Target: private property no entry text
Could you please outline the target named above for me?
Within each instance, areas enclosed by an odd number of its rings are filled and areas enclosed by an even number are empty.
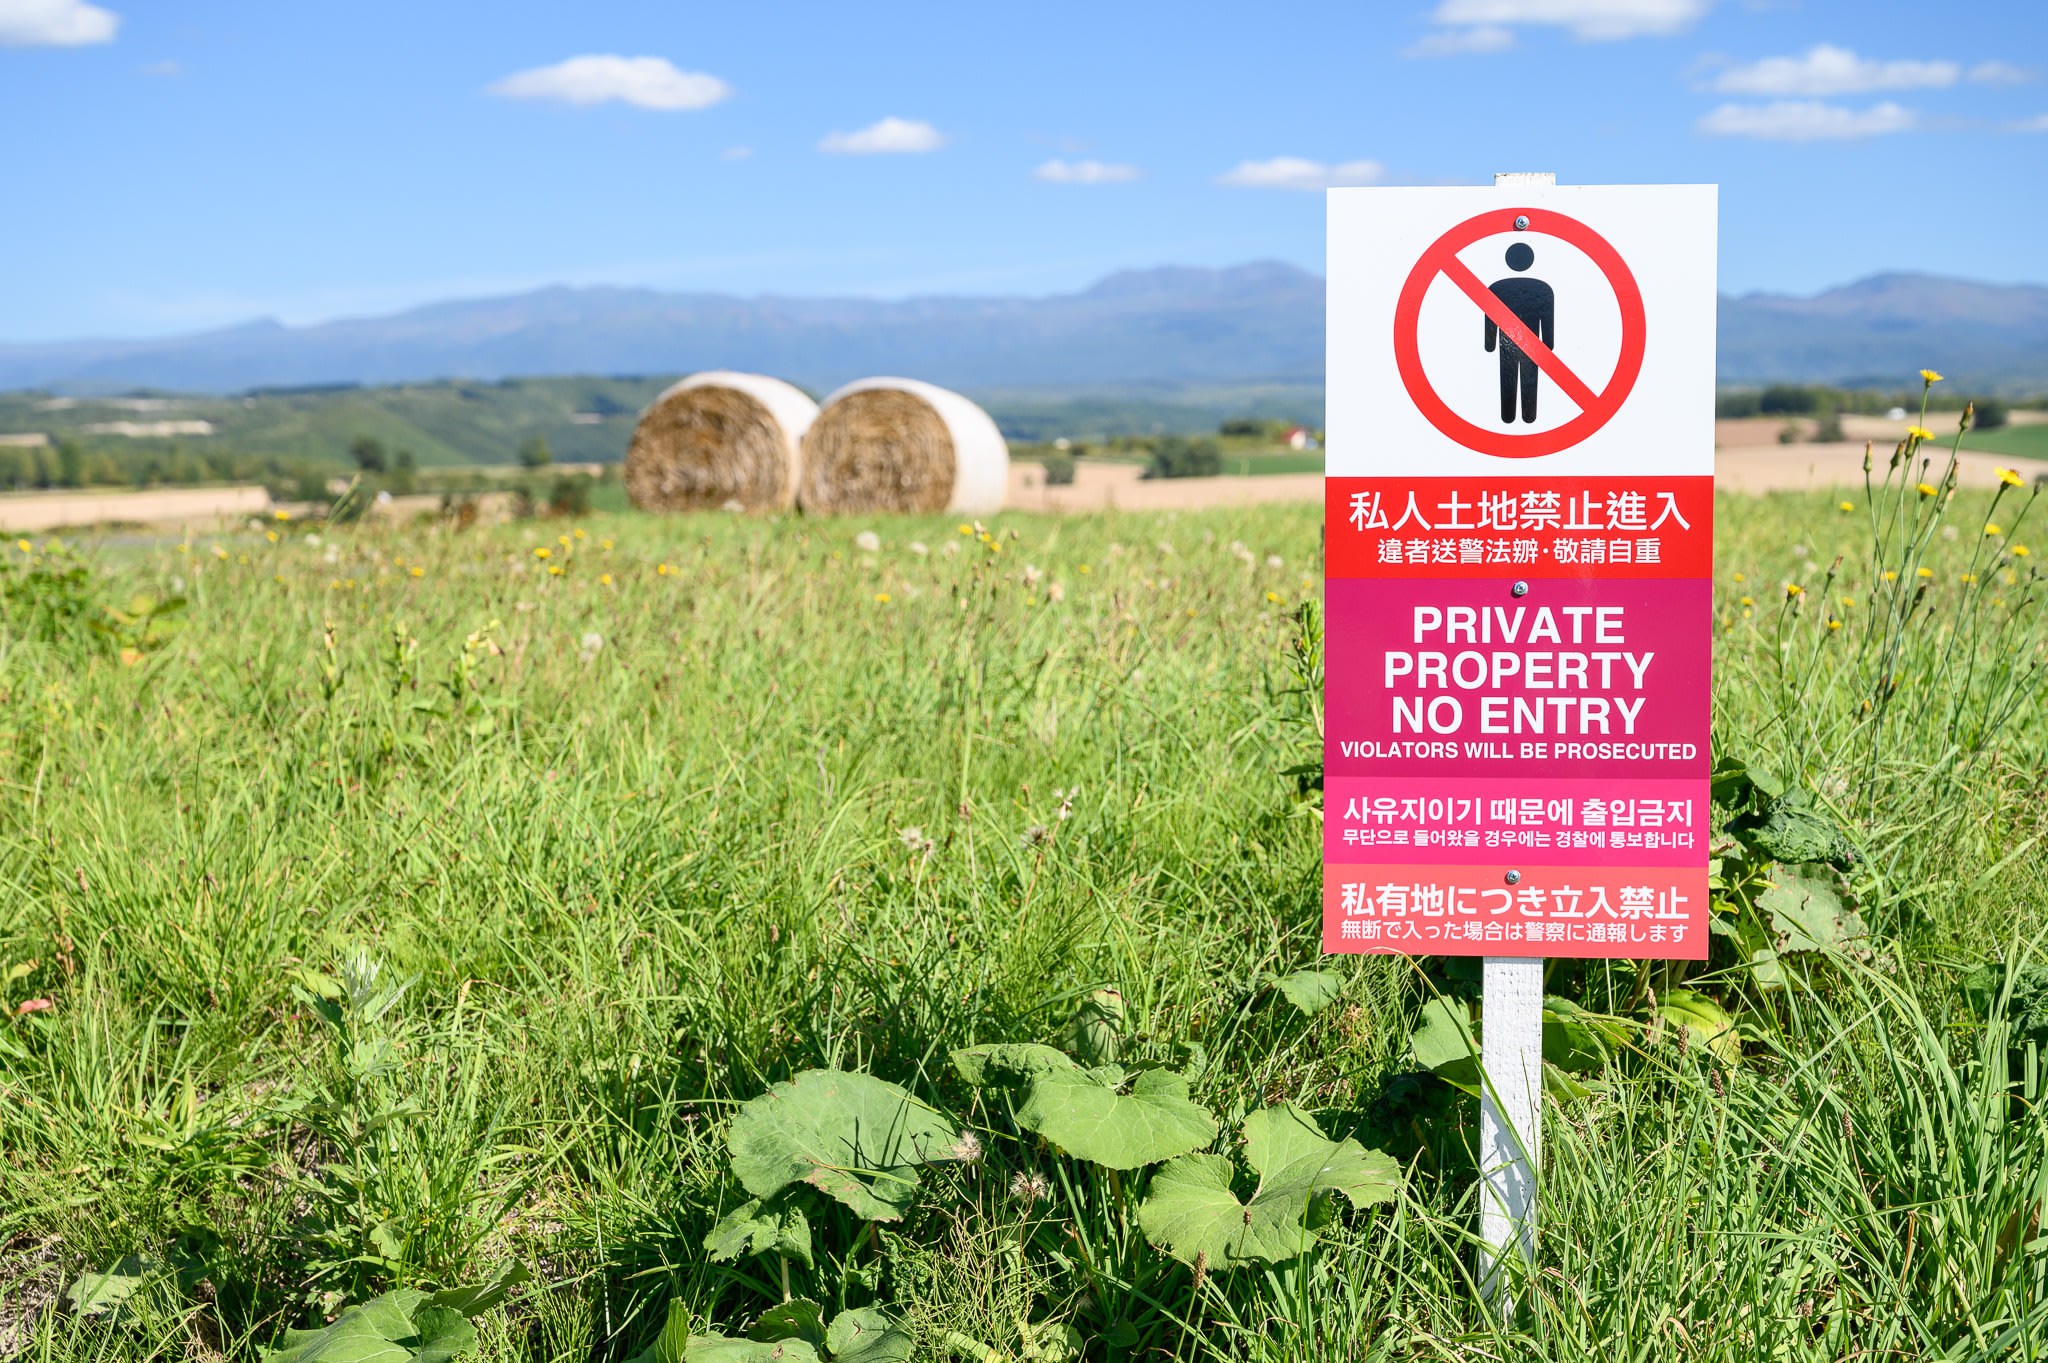
[[[1474,718],[1478,735],[1633,735],[1647,700],[1646,682],[1657,653],[1599,646],[1627,644],[1625,606],[1512,607],[1425,604],[1412,607],[1412,644],[1442,643],[1445,648],[1386,649],[1382,656],[1383,685],[1392,707],[1392,733],[1460,734]],[[1536,644],[1546,642],[1594,647],[1538,649],[1469,648],[1453,651],[1452,645]],[[1511,686],[1518,692],[1559,691],[1568,695],[1488,694],[1476,697],[1473,708],[1453,692],[1500,692]]]

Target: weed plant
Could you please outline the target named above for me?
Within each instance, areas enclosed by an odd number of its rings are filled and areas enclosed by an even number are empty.
[[[953,521],[598,517],[478,529],[274,526],[146,548],[15,547],[0,596],[0,876],[0,1357],[251,1359],[400,1292],[413,1319],[459,1307],[488,1361],[810,1357],[1181,1359],[2038,1357],[2048,1342],[2039,986],[2029,951],[2047,921],[2040,616],[2016,493],[1917,492],[1919,441],[1869,494],[1724,499],[1718,511],[1716,720],[1724,862],[1715,959],[1703,967],[1563,962],[1548,987],[1592,1019],[1575,1077],[1548,1106],[1540,1256],[1502,1319],[1475,1296],[1474,1106],[1410,1037],[1424,1006],[1472,993],[1457,964],[1320,956],[1318,523],[1312,509]],[[778,1174],[757,1156],[812,1148],[816,1071],[864,1078],[859,1100],[907,1132],[888,1158]],[[1787,929],[1775,906],[1799,835],[1833,858],[1830,924]],[[1151,1145],[1083,1144],[1058,1096],[1166,1112]],[[506,1301],[454,1291],[517,1266],[534,1275]],[[1346,1175],[1288,1185],[1283,1142]],[[1230,1200],[1203,1224],[1175,1190]],[[1077,1079],[1143,1071],[1126,1093]]]

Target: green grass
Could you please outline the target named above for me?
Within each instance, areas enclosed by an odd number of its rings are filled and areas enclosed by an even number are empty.
[[[1964,447],[1972,450],[2048,461],[2048,423],[2012,424],[1988,431],[1971,431],[1964,436]]]
[[[1984,559],[1986,497],[1958,499],[1945,539],[1922,501],[1723,500],[1717,596],[1716,741],[1824,801],[1863,850],[1852,882],[1878,944],[1768,993],[1724,960],[1695,984],[1746,1016],[1739,1066],[1650,1031],[1593,1096],[1550,1105],[1541,1261],[1505,1325],[1473,1299],[1471,1105],[1414,1074],[1405,1042],[1424,976],[1404,960],[1340,959],[1337,1002],[1304,1016],[1267,983],[1319,958],[1319,822],[1287,770],[1319,750],[1289,649],[1321,573],[1313,508],[995,520],[991,545],[943,520],[593,517],[493,529],[300,530],[97,552],[74,579],[62,550],[12,551],[0,631],[0,978],[0,1351],[38,1359],[251,1358],[280,1334],[391,1286],[449,1287],[524,1262],[539,1281],[477,1322],[486,1360],[624,1359],[653,1339],[670,1309],[732,1335],[786,1294],[773,1260],[710,1261],[703,1237],[740,1200],[723,1142],[735,1106],[814,1066],[872,1071],[974,1126],[987,1146],[980,1163],[932,1168],[909,1219],[871,1232],[822,1199],[787,1290],[836,1308],[879,1302],[909,1323],[926,1358],[963,1337],[1016,1357],[1020,1321],[1072,1324],[1089,1359],[2039,1357],[2048,1342],[2040,1215],[2047,1148],[2032,1057],[2008,1093],[2005,1037],[1963,1007],[1956,974],[2048,929],[2042,627],[2028,557]],[[1150,1174],[1116,1176],[1043,1147],[954,1075],[947,1050],[988,1041],[1058,1042],[1078,999],[1108,984],[1125,998],[1125,1063],[1173,1066],[1225,1127],[1283,1097],[1403,1162],[1399,1200],[1337,1217],[1320,1249],[1285,1264],[1197,1274],[1152,1249],[1133,1219]],[[120,1318],[81,1319],[52,1304],[70,1282],[130,1254],[154,1256],[169,1282]],[[1549,987],[1614,1010],[1671,975],[1626,964],[1557,969]],[[185,613],[103,635],[88,622],[138,591],[188,599]],[[2001,546],[2034,533],[2005,499]],[[1043,1198],[1013,1196],[1012,1177],[1037,1173]]]

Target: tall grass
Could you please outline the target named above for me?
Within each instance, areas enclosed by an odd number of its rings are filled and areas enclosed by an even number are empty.
[[[1601,1093],[1551,1106],[1541,1252],[1517,1319],[1495,1321],[1473,1294],[1471,1112],[1410,1074],[1406,1028],[1425,987],[1406,961],[1344,960],[1337,1004],[1305,1017],[1269,981],[1318,960],[1320,829],[1290,770],[1315,753],[1313,716],[1295,673],[1296,605],[1318,593],[1317,522],[1306,509],[954,523],[607,517],[490,529],[255,533],[93,553],[81,588],[135,616],[133,594],[190,601],[146,638],[9,617],[0,639],[0,978],[0,1351],[40,1358],[246,1357],[389,1285],[449,1286],[524,1261],[540,1282],[479,1324],[486,1359],[624,1359],[651,1342],[673,1305],[729,1335],[786,1295],[891,1306],[936,1357],[956,1338],[1019,1354],[1044,1322],[1071,1324],[1089,1358],[2030,1356],[2042,1336],[2039,1077],[1958,1002],[1954,966],[2004,956],[2043,924],[2041,697],[2023,682],[2043,636],[2017,560],[1970,566],[1982,539],[1911,533],[1929,582],[1882,674],[1897,679],[1881,748],[1863,711],[1890,610],[1869,519],[1816,497],[1723,502],[1715,722],[1726,747],[1835,803],[1865,851],[1856,885],[1886,947],[1869,963],[1820,964],[1746,1018],[1743,1064],[1712,1064],[1668,1033],[1636,1049]],[[1403,1158],[1404,1197],[1328,1229],[1325,1249],[1268,1269],[1197,1273],[1153,1250],[1133,1219],[1144,1185],[1065,1159],[989,1111],[944,1063],[952,1046],[1055,1039],[1080,997],[1107,984],[1125,998],[1125,1061],[1177,1067],[1226,1128],[1278,1097]],[[984,1160],[933,1177],[910,1220],[870,1231],[833,1209],[814,1224],[815,1267],[710,1262],[702,1238],[737,1199],[722,1141],[733,1106],[817,1065],[873,1071],[972,1121],[989,1141]],[[176,1286],[116,1320],[63,1311],[61,1289],[129,1254],[151,1255]],[[1942,493],[1945,523],[1983,523],[1988,497]],[[62,556],[35,544],[8,570],[19,589]],[[1830,631],[1815,597],[1872,597]],[[2003,623],[1939,632],[1968,602]]]

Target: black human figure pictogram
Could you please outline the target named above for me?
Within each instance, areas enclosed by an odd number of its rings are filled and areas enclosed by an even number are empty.
[[[1489,288],[1546,347],[1555,349],[1555,300],[1552,288],[1542,280],[1519,275],[1533,264],[1534,254],[1531,246],[1517,241],[1506,250],[1506,264],[1518,274],[1494,282]],[[1485,350],[1494,352],[1498,340],[1501,411],[1502,424],[1512,424],[1516,416],[1518,388],[1521,421],[1532,424],[1537,418],[1538,365],[1498,329],[1492,317],[1485,320]]]

